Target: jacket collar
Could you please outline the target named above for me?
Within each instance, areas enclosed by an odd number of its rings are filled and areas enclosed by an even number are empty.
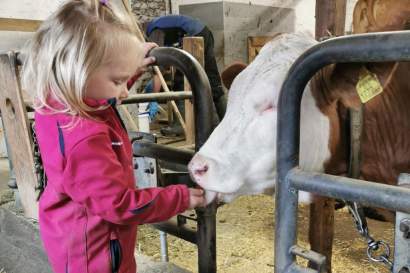
[[[84,104],[85,102],[88,106],[93,107],[105,106],[109,105],[111,106],[115,106],[117,102],[117,100],[114,96],[114,98],[105,99],[95,100],[97,99],[85,98],[84,100]]]

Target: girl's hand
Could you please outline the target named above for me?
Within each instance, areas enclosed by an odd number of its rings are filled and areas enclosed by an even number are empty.
[[[144,69],[149,65],[155,62],[155,58],[153,57],[147,57],[147,55],[149,52],[151,50],[156,47],[158,47],[158,45],[154,43],[144,43],[143,46],[143,50],[145,58],[144,59],[142,63],[142,64],[141,68]]]
[[[149,51],[158,46],[157,44],[153,43],[144,43],[143,46],[143,50],[144,58],[141,65],[136,71],[134,75],[128,80],[127,84],[127,88],[130,89],[135,82],[147,69],[147,66],[155,62],[155,57],[147,57],[147,55],[149,52]]]
[[[206,203],[205,197],[204,194],[204,190],[200,189],[193,188],[189,188],[190,200],[189,205],[189,209],[192,209],[198,207],[205,207]]]

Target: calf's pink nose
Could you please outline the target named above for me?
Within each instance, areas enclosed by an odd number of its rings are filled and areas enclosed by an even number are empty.
[[[209,165],[205,157],[202,156],[197,154],[194,157],[191,161],[188,166],[189,171],[193,179],[198,183],[200,182],[201,177],[202,177],[206,174],[209,169]]]

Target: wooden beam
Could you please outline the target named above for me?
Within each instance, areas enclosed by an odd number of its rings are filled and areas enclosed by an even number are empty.
[[[0,54],[0,109],[3,121],[6,138],[8,142],[8,155],[12,162],[15,174],[19,192],[25,215],[28,217],[38,219],[38,204],[36,200],[36,193],[35,188],[37,184],[37,177],[35,173],[33,154],[33,149],[32,138],[30,134],[29,123],[27,116],[26,107],[24,103],[19,81],[16,65],[16,58],[15,53]]]
[[[314,201],[310,206],[309,230],[309,234],[308,236],[311,249],[316,252],[320,253],[325,256],[327,261],[326,268],[325,272],[331,273],[332,263],[332,249],[334,234],[334,220],[335,202],[333,199],[325,197],[316,197]],[[309,267],[314,269],[318,269],[317,265],[309,262]]]
[[[339,36],[344,35],[346,16],[346,12],[347,0],[316,0],[316,39],[328,36]]]
[[[31,32],[35,32],[41,24],[43,22],[39,20],[37,20],[17,19],[9,18],[0,18],[0,31],[10,31]]]
[[[330,198],[319,197],[310,205],[309,242],[313,251],[323,254],[327,258],[326,272],[331,273],[332,263],[332,249],[334,234],[334,200]],[[344,35],[346,12],[346,0],[316,0],[316,39],[320,40],[322,38],[328,36],[339,36]],[[317,268],[315,264],[309,262],[309,266],[313,268]]]
[[[183,49],[189,53],[198,60],[202,67],[204,67],[204,42],[203,37],[185,37],[183,40]],[[195,144],[195,131],[194,114],[193,105],[191,100],[185,100],[185,122],[187,130],[186,139],[186,144]],[[184,90],[192,90],[188,82],[185,77],[184,86]]]

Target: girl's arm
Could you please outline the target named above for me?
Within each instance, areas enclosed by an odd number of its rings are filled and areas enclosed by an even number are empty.
[[[123,146],[112,146],[111,140],[107,134],[101,133],[87,138],[76,145],[71,151],[67,158],[64,174],[64,182],[63,187],[66,192],[72,199],[88,208],[91,213],[95,214],[108,221],[118,224],[126,224],[135,223],[140,224],[158,222],[163,221],[173,216],[186,210],[189,206],[189,193],[188,188],[184,185],[174,185],[164,188],[137,189],[126,185],[126,180],[123,168],[133,168],[131,163],[120,164],[117,156],[113,149],[123,149]]]

